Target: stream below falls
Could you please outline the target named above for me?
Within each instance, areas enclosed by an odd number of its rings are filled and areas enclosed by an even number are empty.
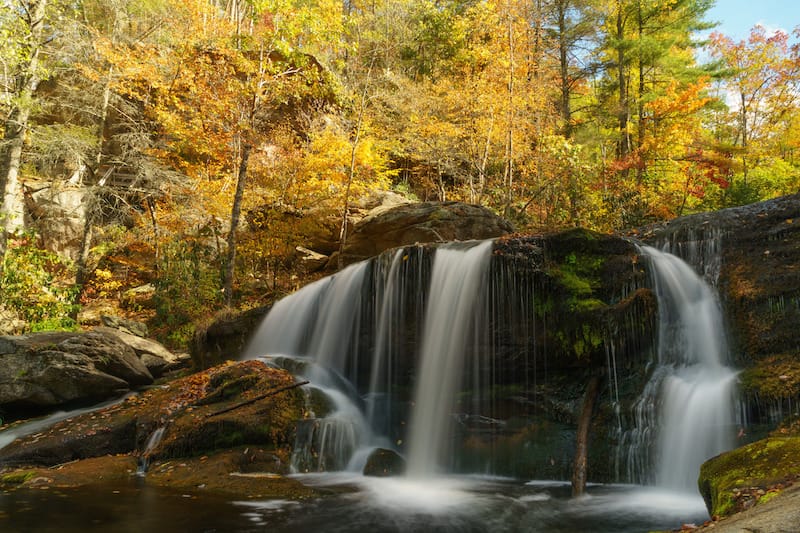
[[[331,474],[299,475],[303,482],[330,492],[329,496],[300,502],[281,500],[230,501],[197,493],[181,493],[150,486],[141,478],[133,478],[130,484],[79,489],[61,489],[22,491],[0,494],[0,529],[4,532],[176,532],[352,532],[356,531],[389,532],[425,531],[479,532],[496,531],[626,533],[679,528],[684,523],[701,523],[708,518],[701,499],[634,485],[590,485],[586,496],[573,500],[568,484],[475,477],[444,477],[418,482],[400,478],[369,478],[345,473]]]

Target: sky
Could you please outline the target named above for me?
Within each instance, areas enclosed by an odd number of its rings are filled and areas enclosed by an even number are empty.
[[[800,24],[800,1],[796,0],[716,0],[716,5],[707,12],[707,20],[722,23],[714,30],[731,37],[736,41],[744,39],[748,36],[750,28],[759,23],[769,30],[781,29],[789,33]]]

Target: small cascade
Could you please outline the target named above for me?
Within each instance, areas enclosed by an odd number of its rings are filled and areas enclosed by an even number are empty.
[[[153,451],[161,441],[167,426],[160,426],[149,436],[144,449],[138,459],[137,476],[144,476],[149,468],[150,457]]]
[[[297,432],[291,464],[293,471],[303,473],[342,470],[347,469],[351,458],[356,451],[365,446],[386,445],[381,439],[373,434],[366,419],[357,394],[347,380],[333,371],[307,358],[288,356],[265,356],[265,360],[270,364],[290,370],[297,376],[308,380],[313,384],[305,387],[307,417],[298,424]]]
[[[645,246],[641,251],[649,258],[659,304],[658,361],[650,380],[635,407],[636,427],[632,441],[646,450],[645,442],[655,439],[655,483],[662,487],[679,490],[695,490],[696,477],[702,462],[732,447],[735,430],[735,394],[736,372],[727,366],[728,352],[719,304],[713,291],[690,266],[676,256]],[[645,460],[640,467],[645,468],[649,460]]]
[[[311,357],[322,365],[344,374],[348,358],[356,348],[353,337],[357,334],[361,312],[361,291],[370,263],[362,262],[350,266],[335,275],[320,280],[277,302],[259,327],[244,355],[246,359],[268,354],[282,354]]]
[[[451,248],[441,248],[436,251],[429,295],[430,303],[427,310],[415,396],[415,408],[411,422],[408,461],[408,475],[415,477],[429,476],[441,468],[441,461],[446,453],[452,424],[450,415],[455,402],[455,394],[462,378],[466,344],[475,326],[473,322],[477,299],[488,267],[492,243],[488,240],[465,251]]]

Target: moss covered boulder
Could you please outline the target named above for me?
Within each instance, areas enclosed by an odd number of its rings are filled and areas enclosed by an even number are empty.
[[[109,463],[108,477],[126,476],[145,466],[149,467],[151,482],[173,486],[206,485],[212,483],[223,491],[236,492],[236,487],[250,486],[258,476],[280,479],[287,473],[297,420],[302,417],[304,397],[293,377],[287,372],[269,367],[258,360],[221,365],[150,390],[111,407],[62,421],[41,432],[20,438],[0,450],[0,476],[6,486],[30,485],[35,478],[62,479],[69,486],[91,483],[97,471],[92,465],[109,462],[108,457],[121,457],[126,459]],[[71,467],[61,476],[43,474],[42,467],[49,468],[68,463]]]
[[[720,455],[702,464],[698,482],[699,489],[712,516],[724,517],[769,500],[786,487],[800,480],[800,436],[772,436]]]

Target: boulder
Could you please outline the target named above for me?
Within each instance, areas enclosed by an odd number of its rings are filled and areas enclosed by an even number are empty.
[[[118,330],[139,337],[147,337],[148,333],[148,328],[144,323],[111,315],[107,315],[103,314],[100,318],[104,326]]]
[[[135,335],[125,330],[102,326],[94,328],[95,331],[115,338],[133,349],[137,356],[147,368],[153,377],[159,377],[166,372],[176,369],[187,363],[188,357],[175,354],[166,349],[163,345],[156,341]]]
[[[769,437],[721,454],[705,462],[701,467],[698,480],[698,487],[710,515],[723,517],[739,512],[766,501],[778,492],[800,480],[800,436],[776,434]]]
[[[350,263],[376,256],[385,250],[405,245],[463,240],[479,240],[499,237],[514,232],[512,224],[483,206],[456,202],[421,202],[398,205],[392,208],[374,210],[366,217],[355,225],[347,240],[344,250],[344,263]]]
[[[279,232],[283,235],[289,237],[294,244],[300,248],[299,252],[308,256],[306,250],[323,255],[330,255],[339,250],[339,238],[341,227],[341,209],[315,207],[308,209],[298,209],[282,203],[275,203],[258,207],[248,212],[245,217],[251,230]],[[366,217],[378,215],[397,206],[411,203],[411,201],[402,195],[391,191],[371,191],[368,195],[354,200],[351,204],[348,216],[348,223],[352,226]]]
[[[247,361],[235,364],[226,364],[170,382],[167,386],[154,388],[109,407],[75,416],[34,433],[22,436],[0,450],[0,465],[40,465],[49,466],[111,454],[147,455],[151,464],[162,459],[197,456],[239,446],[268,446],[287,464],[296,421],[302,414],[304,395],[287,372],[269,367],[258,361]],[[161,438],[151,440],[151,436],[160,429]]]
[[[152,383],[153,377],[133,349],[114,336],[98,332],[79,333],[61,332],[47,332],[18,336],[0,336],[0,406],[13,415],[13,409],[44,410],[70,402],[95,400],[109,397],[132,388]]]
[[[377,448],[370,453],[363,471],[364,476],[385,477],[401,475],[406,471],[406,460],[395,451],[383,448]]]

